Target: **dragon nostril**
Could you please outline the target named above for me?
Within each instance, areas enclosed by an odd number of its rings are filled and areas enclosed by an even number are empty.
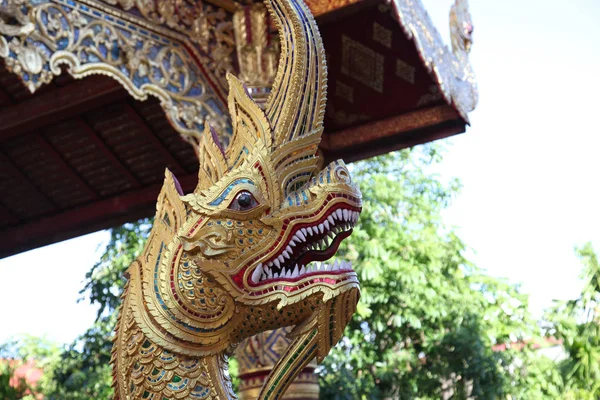
[[[335,171],[335,175],[338,180],[344,183],[351,183],[351,178],[347,169],[345,168],[338,167]]]

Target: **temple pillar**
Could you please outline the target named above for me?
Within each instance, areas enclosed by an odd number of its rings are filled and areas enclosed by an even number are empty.
[[[291,341],[285,336],[291,331],[290,327],[262,333],[245,340],[238,346],[235,355],[239,363],[239,376],[241,381],[238,391],[239,400],[256,400],[259,394],[265,379],[277,361],[284,353]],[[314,373],[318,363],[314,360],[298,375],[281,399],[286,400],[315,400],[319,398],[319,389],[318,376]]]

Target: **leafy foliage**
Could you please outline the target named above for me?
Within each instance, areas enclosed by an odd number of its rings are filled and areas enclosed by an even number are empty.
[[[21,337],[12,339],[0,345],[0,359],[5,361],[0,364],[0,398],[5,399],[32,399],[34,394],[50,392],[54,385],[54,372],[57,366],[61,361],[61,348],[56,344],[45,338],[39,338],[34,336],[26,335]],[[23,378],[17,379],[14,373],[18,367],[29,361],[33,362],[36,368],[41,368],[44,372],[41,378],[36,384],[36,387],[31,387]]]
[[[14,372],[15,368],[7,362],[0,363],[0,398],[7,400],[16,400],[25,398],[30,391],[30,389],[25,379],[21,378],[15,381],[14,376]]]
[[[425,146],[414,150],[407,150],[362,162],[354,166],[352,175],[360,183],[364,204],[359,225],[340,250],[340,255],[352,261],[361,279],[361,298],[357,314],[347,329],[346,336],[327,359],[321,369],[322,398],[335,399],[432,398],[499,398],[508,393],[511,382],[508,371],[513,361],[512,352],[492,352],[492,344],[521,339],[532,334],[527,314],[527,299],[514,287],[502,281],[485,276],[464,258],[465,245],[454,232],[443,225],[441,213],[460,187],[456,181],[443,184],[437,176],[427,172],[430,165],[440,160],[439,147]]]
[[[464,258],[466,246],[442,221],[441,214],[461,187],[457,181],[444,182],[429,171],[441,158],[440,147],[430,145],[391,154],[351,165],[353,178],[360,183],[364,199],[364,209],[356,231],[340,248],[340,256],[352,261],[361,279],[362,293],[356,316],[347,328],[345,336],[320,368],[321,396],[329,400],[364,399],[491,399],[511,397],[515,399],[599,399],[600,365],[600,266],[590,244],[577,250],[585,266],[584,277],[586,284],[581,296],[573,301],[558,303],[546,316],[545,333],[563,341],[567,358],[559,364],[536,353],[532,347],[539,338],[537,325],[527,313],[527,297],[505,281],[487,276]],[[48,399],[78,400],[108,398],[112,395],[110,365],[111,340],[126,269],[141,251],[151,225],[150,219],[112,229],[110,241],[99,261],[88,273],[81,296],[98,306],[96,323],[65,349],[42,339],[27,336],[0,346],[0,358],[33,359],[45,372],[36,390]],[[7,385],[13,372],[3,367],[0,371],[0,398],[21,398],[27,389]],[[506,351],[493,351],[496,344],[506,344]],[[229,371],[235,376],[235,360]]]
[[[564,397],[570,399],[600,399],[600,264],[591,244],[587,244],[575,250],[584,265],[582,276],[584,287],[581,294],[577,299],[564,302],[556,302],[554,307],[546,313],[546,318],[549,323],[548,332],[563,341],[563,345],[568,357],[560,363],[560,369],[564,384]]]
[[[117,317],[116,311],[120,303],[120,296],[126,281],[125,274],[128,267],[142,250],[146,238],[151,227],[151,221],[146,219],[111,229],[111,237],[101,258],[86,275],[86,283],[81,291],[82,299],[87,295],[92,304],[98,305],[97,318],[93,326],[91,327],[62,353],[63,361],[57,365],[53,372],[55,385],[45,392],[49,399],[61,399],[74,400],[110,398],[113,392],[111,385],[112,381],[110,363],[112,344],[111,338],[113,334]]]

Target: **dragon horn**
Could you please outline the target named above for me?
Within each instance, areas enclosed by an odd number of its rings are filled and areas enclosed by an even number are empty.
[[[323,121],[326,99],[326,65],[323,44],[314,18],[302,0],[266,0],[266,4],[279,31],[281,47],[279,65],[270,96],[267,100],[265,112],[273,130],[273,144],[275,148],[305,136],[314,136],[306,142],[318,143],[323,130]]]

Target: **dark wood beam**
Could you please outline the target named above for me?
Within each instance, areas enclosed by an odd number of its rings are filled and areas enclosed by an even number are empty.
[[[64,159],[50,143],[45,139],[43,135],[36,135],[36,139],[44,151],[53,159],[63,172],[71,181],[76,182],[77,186],[81,188],[89,196],[91,201],[99,197],[98,195]]]
[[[0,111],[0,142],[4,140],[72,118],[90,110],[128,97],[127,92],[115,81],[109,78],[100,76],[91,76],[86,78],[41,94],[33,96],[26,100],[8,107],[3,107]]]
[[[335,132],[325,133],[320,147],[327,161],[341,158],[348,162],[352,162],[397,150],[414,146],[465,132],[466,124],[453,107],[442,105],[407,113]]]
[[[102,155],[109,160],[114,168],[118,169],[120,173],[129,181],[133,188],[137,188],[142,187],[140,183],[132,174],[126,166],[115,155],[102,139],[86,120],[83,117],[77,121],[80,126],[87,134],[90,139],[96,146]]]
[[[116,226],[145,217],[154,216],[156,200],[163,184],[158,184],[130,191],[123,194],[59,213],[28,223],[0,230],[0,259],[22,252],[100,230]],[[191,174],[177,178],[185,192],[192,192],[197,182],[197,174]]]
[[[143,118],[139,114],[129,103],[124,106],[129,117],[139,128],[146,138],[159,152],[165,160],[165,164],[172,167],[174,174],[185,174],[185,169],[178,160],[174,157],[160,140],[154,133]]]

